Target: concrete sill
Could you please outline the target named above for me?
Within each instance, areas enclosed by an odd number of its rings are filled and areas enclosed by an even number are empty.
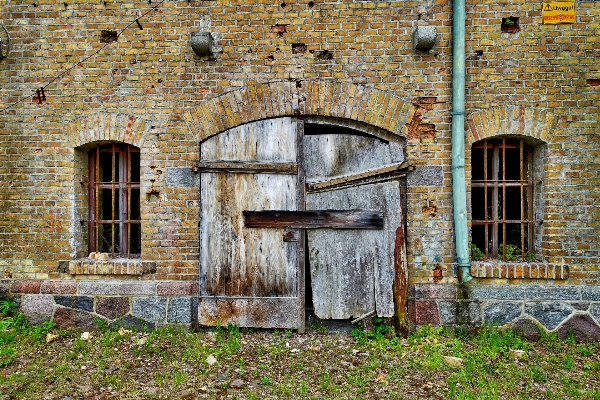
[[[152,261],[136,259],[120,258],[105,260],[97,260],[85,258],[76,260],[60,261],[58,268],[59,272],[68,273],[74,275],[129,275],[140,276],[146,274],[151,274],[156,272],[156,261]]]

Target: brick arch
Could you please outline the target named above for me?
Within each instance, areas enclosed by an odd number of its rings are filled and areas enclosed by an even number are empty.
[[[413,104],[391,93],[371,87],[349,83],[314,81],[291,82],[287,81],[278,81],[249,86],[206,100],[184,112],[184,117],[190,130],[197,141],[202,141],[228,129],[258,120],[286,116],[324,116],[357,121],[380,128],[397,135],[405,137],[408,130],[408,125],[415,115]]]
[[[558,116],[540,108],[513,105],[505,106],[495,107],[470,113],[467,118],[469,129],[467,132],[467,139],[470,144],[485,139],[509,134],[530,137],[546,142],[552,141],[558,120]]]
[[[96,113],[68,122],[65,126],[65,131],[72,146],[77,147],[90,143],[102,141],[111,141],[127,143],[137,147],[141,147],[148,131],[151,127],[149,122],[140,118],[130,115],[118,113]]]

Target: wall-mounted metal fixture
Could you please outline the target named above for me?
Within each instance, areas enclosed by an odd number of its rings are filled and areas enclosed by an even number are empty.
[[[10,44],[10,39],[8,33],[8,32],[4,26],[0,24],[0,60],[7,57],[8,55]]]
[[[194,51],[197,55],[202,57],[211,56],[213,52],[213,40],[212,36],[210,32],[191,32],[191,46]]]
[[[413,45],[414,49],[419,50],[429,50],[435,45],[437,32],[436,27],[432,26],[417,26],[413,33]]]

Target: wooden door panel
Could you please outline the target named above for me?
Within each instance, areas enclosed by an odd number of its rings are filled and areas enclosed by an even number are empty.
[[[271,209],[280,210],[294,210],[296,206],[296,177],[288,175],[258,174],[232,174],[206,173],[201,176],[201,192],[202,204],[200,234],[202,269],[200,280],[201,295],[220,296],[254,296],[259,297],[282,296],[297,296],[297,261],[296,243],[283,241],[284,229],[245,228],[242,215],[243,211]]]
[[[299,198],[296,121],[289,117],[252,123],[231,129],[209,139],[201,144],[200,177],[200,286],[199,323],[204,325],[229,324],[270,328],[303,328],[303,316],[301,312],[300,277],[298,266],[301,261],[299,233],[283,228],[249,228],[244,226],[243,211],[285,210],[295,211],[301,206]]]
[[[396,230],[401,224],[399,182],[387,182],[306,194],[306,210],[321,209],[362,209],[367,208],[382,212],[384,217],[384,228],[379,230],[319,229],[308,229],[309,262],[312,284],[313,302],[315,313],[319,318],[345,319],[360,316],[375,310],[378,316],[391,317],[394,313],[393,285],[394,275],[394,250],[396,246]]]
[[[273,162],[296,162],[297,154],[296,122],[291,118],[279,118],[259,121],[234,128],[212,137],[201,144],[201,161],[250,161]]]
[[[405,160],[402,145],[396,142],[387,142],[377,138],[353,135],[329,134],[321,134],[319,135],[304,135],[304,149],[306,176],[306,180],[317,180],[329,177],[360,173],[369,170],[376,170],[385,166],[401,163]]]

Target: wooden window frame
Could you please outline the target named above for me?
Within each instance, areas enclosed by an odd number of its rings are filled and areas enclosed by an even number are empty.
[[[483,149],[483,165],[474,165],[472,156],[472,170],[476,171],[480,167],[483,171],[483,179],[472,179],[471,184],[472,188],[483,188],[483,200],[472,191],[471,202],[473,211],[475,202],[483,201],[483,209],[484,219],[472,219],[473,227],[484,226],[484,252],[486,258],[500,258],[507,261],[507,224],[518,224],[520,228],[520,254],[518,258],[522,261],[526,261],[529,255],[535,255],[535,225],[536,221],[534,217],[534,148],[520,139],[512,139],[502,138],[493,140],[485,140],[473,145],[472,150]],[[518,149],[519,155],[519,179],[508,179],[506,175],[507,163],[516,160],[507,160],[507,149]],[[519,188],[519,204],[507,204],[507,188]],[[507,219],[507,210],[514,212],[514,207],[520,207],[518,219]],[[517,261],[513,254],[510,261]],[[491,158],[487,153],[491,149]]]
[[[136,258],[140,257],[141,249],[140,189],[140,181],[132,181],[132,169],[137,169],[135,176],[139,177],[139,156],[134,160],[131,154],[140,152],[139,148],[131,145],[119,143],[99,144],[88,152],[89,168],[89,181],[88,188],[89,210],[88,230],[89,244],[89,252],[102,252],[108,253],[113,257],[121,257]],[[101,180],[101,153],[110,153],[112,160],[111,165],[110,180]],[[102,239],[101,230],[103,226],[110,226],[110,243],[99,243]],[[106,219],[101,209],[108,198],[110,214]],[[137,189],[137,201],[131,193]],[[139,219],[132,219],[131,215],[137,215]],[[106,190],[110,190],[110,195],[106,195]],[[137,230],[131,228],[137,225]],[[137,231],[138,235],[134,236]]]

